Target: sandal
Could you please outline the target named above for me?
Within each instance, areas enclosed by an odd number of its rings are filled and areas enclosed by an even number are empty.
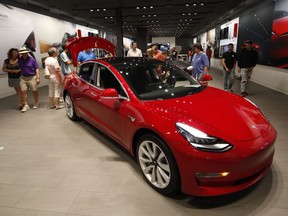
[[[64,108],[64,106],[60,105],[61,106],[57,106],[56,109],[57,110]]]

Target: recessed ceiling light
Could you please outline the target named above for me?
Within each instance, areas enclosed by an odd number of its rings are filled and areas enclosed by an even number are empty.
[[[190,5],[188,3],[184,6],[188,7]]]
[[[104,11],[106,11],[105,7],[103,10]]]
[[[146,6],[144,6],[143,9],[146,9]]]
[[[91,9],[90,8],[90,12],[93,12],[95,10]]]
[[[153,9],[153,6],[151,4],[150,8]]]
[[[136,9],[141,9],[138,7],[140,6],[136,7]]]

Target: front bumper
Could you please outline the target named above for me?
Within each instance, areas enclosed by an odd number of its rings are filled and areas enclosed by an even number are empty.
[[[214,196],[228,194],[242,190],[256,183],[264,176],[271,166],[274,153],[274,144],[277,134],[274,128],[270,126],[266,133],[256,139],[245,142],[232,143],[235,147],[227,152],[219,153],[204,152],[194,149],[188,142],[183,149],[183,143],[174,145],[172,145],[177,147],[173,150],[178,165],[181,178],[181,188],[183,193],[198,196]]]

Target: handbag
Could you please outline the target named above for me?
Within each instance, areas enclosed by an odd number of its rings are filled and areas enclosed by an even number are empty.
[[[50,79],[50,72],[48,66],[45,66],[44,73],[44,78],[46,79]]]

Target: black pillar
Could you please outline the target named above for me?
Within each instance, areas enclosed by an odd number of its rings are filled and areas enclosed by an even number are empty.
[[[137,46],[142,52],[142,54],[145,54],[147,49],[147,28],[137,28],[137,34],[136,36]]]
[[[121,8],[117,8],[116,11],[116,23],[117,39],[116,56],[119,57],[123,57],[124,55],[123,38],[123,33],[122,14],[122,10]]]

